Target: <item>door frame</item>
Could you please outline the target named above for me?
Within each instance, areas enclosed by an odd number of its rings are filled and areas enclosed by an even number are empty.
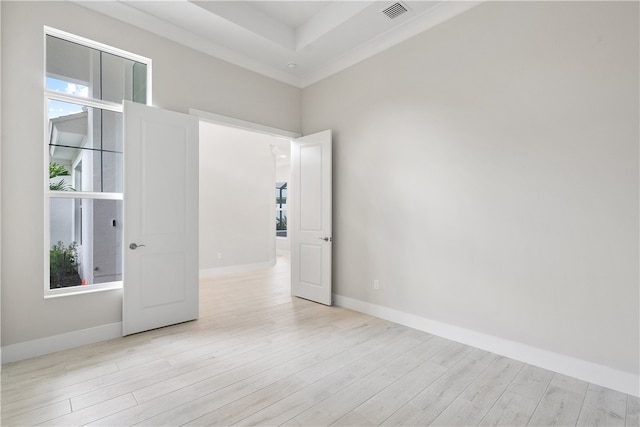
[[[223,126],[234,128],[269,136],[285,139],[287,139],[291,145],[293,140],[294,140],[303,136],[298,133],[278,128],[271,127],[248,121],[205,111],[192,108],[190,108],[188,114],[196,117],[201,121]],[[274,239],[276,238],[274,234]]]
[[[244,120],[191,108],[190,108],[188,113],[198,118],[203,121],[250,131],[277,137],[280,137],[288,139],[295,139],[304,135],[297,133],[277,128],[267,126]]]

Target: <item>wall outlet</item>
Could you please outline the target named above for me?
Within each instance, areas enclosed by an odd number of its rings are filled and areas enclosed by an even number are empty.
[[[379,290],[380,289],[379,285],[379,281],[378,279],[374,279],[373,282],[373,287],[375,290]]]
[[[217,256],[218,260],[222,260],[223,259],[223,255],[222,252],[218,252]]]

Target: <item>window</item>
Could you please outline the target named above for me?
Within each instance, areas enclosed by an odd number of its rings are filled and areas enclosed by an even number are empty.
[[[47,27],[45,31],[46,57],[45,84],[45,100],[47,108],[45,146],[49,173],[45,207],[48,227],[46,239],[46,263],[49,267],[48,277],[45,281],[45,296],[54,296],[85,291],[108,289],[121,286],[123,257],[123,100],[149,103],[150,60]]]
[[[276,182],[276,237],[287,237],[287,182]]]

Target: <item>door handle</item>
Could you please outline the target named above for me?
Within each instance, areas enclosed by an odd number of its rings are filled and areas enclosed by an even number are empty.
[[[141,244],[131,243],[129,246],[130,249],[133,250],[137,249],[139,247],[144,247],[147,245]]]
[[[331,242],[332,240],[332,238],[330,237],[319,237],[320,240],[323,240],[327,242]]]

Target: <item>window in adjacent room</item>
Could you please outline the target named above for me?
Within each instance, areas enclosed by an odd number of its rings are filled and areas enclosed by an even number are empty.
[[[45,209],[47,220],[45,262],[48,267],[45,282],[45,296],[52,296],[120,287],[122,282],[123,254],[123,100],[149,104],[151,61],[145,58],[50,28],[45,28],[46,59],[45,81],[46,125],[45,145],[48,173]]]
[[[287,237],[287,182],[276,182],[276,237]]]

